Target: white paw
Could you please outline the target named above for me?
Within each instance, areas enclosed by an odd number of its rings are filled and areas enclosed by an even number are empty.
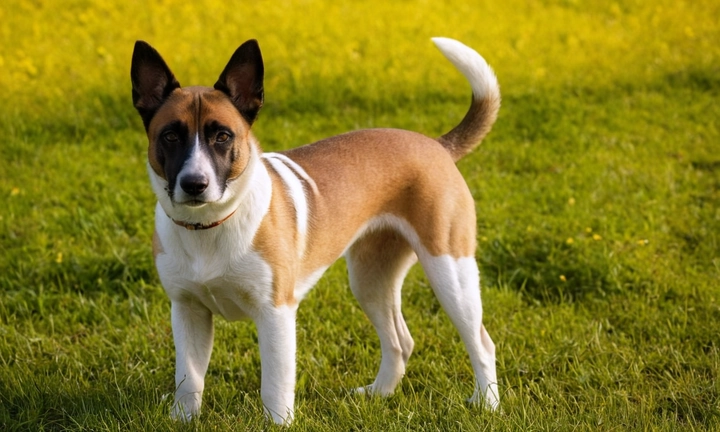
[[[379,389],[373,382],[373,384],[361,387],[355,388],[352,392],[356,394],[366,395],[370,396],[374,396],[387,397],[393,394],[393,390],[385,391]]]
[[[175,401],[171,411],[171,418],[178,421],[189,422],[194,418],[200,416],[200,406],[201,402],[199,397],[194,394],[188,394]]]
[[[485,408],[494,411],[498,409],[499,405],[498,389],[497,385],[491,384],[486,390],[483,396],[480,391],[476,390],[471,398],[467,399],[467,402],[473,405],[481,405]]]
[[[185,408],[180,405],[182,404],[175,404],[172,409],[171,414],[171,418],[174,420],[184,422],[186,423],[191,421],[194,416],[194,414],[190,412],[187,412]]]
[[[283,416],[279,412],[271,410],[266,407],[264,409],[266,417],[271,420],[276,424],[282,426],[290,426],[294,419],[294,411],[287,407]]]
[[[351,393],[363,395],[368,395],[372,394],[372,386],[368,386],[358,387],[352,390]]]

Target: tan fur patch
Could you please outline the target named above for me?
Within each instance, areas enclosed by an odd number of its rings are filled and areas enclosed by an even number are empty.
[[[299,240],[294,206],[279,175],[273,170],[270,164],[262,160],[271,178],[273,191],[269,211],[262,221],[253,241],[253,247],[273,269],[274,306],[278,306],[297,303],[294,294],[295,285],[298,279],[298,264],[299,260],[297,254]]]
[[[497,117],[500,106],[500,97],[499,93],[492,93],[489,97],[481,99],[473,99],[471,106],[460,124],[438,139],[451,154],[454,160],[457,161],[468,153],[479,144],[490,131]]]
[[[237,178],[244,172],[250,157],[250,128],[242,117],[237,114],[237,110],[228,99],[226,95],[217,90],[213,90],[202,94],[202,109],[200,113],[201,124],[207,124],[214,122],[229,126],[232,130],[236,137],[234,148],[232,149],[233,155],[233,161],[230,173],[227,179],[231,180]]]
[[[354,236],[367,221],[378,215],[391,214],[408,221],[416,231],[424,247],[434,256],[447,254],[456,257],[473,256],[476,244],[475,211],[473,199],[450,154],[436,141],[417,133],[391,129],[357,131],[324,140],[314,144],[291,150],[284,153],[304,168],[317,185],[319,192],[311,208],[312,217],[308,234],[306,258],[301,270],[302,276],[335,261]],[[323,221],[314,225],[313,220]]]

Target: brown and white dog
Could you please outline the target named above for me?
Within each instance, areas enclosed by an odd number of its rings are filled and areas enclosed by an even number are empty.
[[[452,39],[434,38],[435,45],[470,81],[473,93],[471,108],[458,126],[436,140],[414,132],[391,129],[358,130],[284,152],[264,154],[250,129],[263,102],[263,64],[257,41],[249,40],[236,50],[214,87],[181,87],[159,53],[142,40],[135,43],[131,70],[133,102],[143,121],[149,141],[148,169],[152,187],[158,198],[153,250],[159,277],[171,301],[172,326],[176,353],[176,390],[172,416],[186,420],[198,415],[213,342],[213,313],[231,320],[250,318],[256,323],[261,357],[261,396],[267,413],[278,423],[290,423],[294,416],[297,305],[324,272],[338,257],[345,257],[352,291],[379,334],[382,356],[375,382],[357,391],[385,396],[391,394],[403,375],[414,345],[401,311],[401,286],[407,271],[418,259],[439,301],[458,330],[467,349],[476,378],[472,401],[494,408],[499,404],[495,362],[495,347],[483,325],[478,268],[474,256],[476,245],[476,218],[473,197],[454,163],[478,145],[495,122],[501,101],[496,76],[483,58],[472,49]]]

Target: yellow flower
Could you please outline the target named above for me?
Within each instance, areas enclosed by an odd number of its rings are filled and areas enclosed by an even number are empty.
[[[575,205],[575,201],[574,197],[570,197],[568,200],[568,205],[572,206]]]
[[[16,196],[20,193],[20,189],[16,187],[13,187],[10,194],[12,196]]]
[[[63,259],[63,255],[62,252],[58,252],[57,256],[56,257],[55,262],[58,264],[62,263]]]
[[[574,239],[571,237],[566,240],[566,242],[569,246],[570,245],[574,243]]]
[[[602,237],[601,236],[597,234],[593,234],[592,238],[594,239],[592,240],[598,241],[602,239]]]
[[[559,277],[562,282],[567,282],[567,280],[565,276],[564,275],[560,275],[560,277]]]

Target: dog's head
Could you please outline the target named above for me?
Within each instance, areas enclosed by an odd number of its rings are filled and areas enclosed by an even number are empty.
[[[132,59],[131,73],[133,102],[143,121],[149,142],[148,162],[151,181],[162,207],[171,217],[194,222],[208,222],[216,218],[238,193],[230,186],[242,176],[258,150],[250,129],[263,103],[263,63],[257,41],[250,40],[241,45],[235,52],[213,87],[182,87],[157,51],[145,42],[136,41]]]

